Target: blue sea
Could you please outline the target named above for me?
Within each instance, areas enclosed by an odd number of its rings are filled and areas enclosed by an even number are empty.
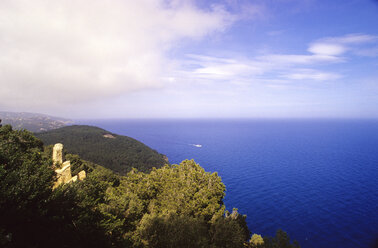
[[[249,228],[254,233],[265,235],[274,235],[277,229],[283,229],[304,248],[348,248],[371,247],[378,234],[378,120],[221,120],[86,120],[79,123],[95,125],[115,133],[129,136],[141,141],[161,153],[167,155],[171,163],[178,163],[185,159],[193,159],[208,171],[218,172],[227,188],[225,202],[227,209],[238,208],[240,213],[246,214]]]

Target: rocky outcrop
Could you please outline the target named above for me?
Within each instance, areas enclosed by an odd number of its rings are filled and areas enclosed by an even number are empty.
[[[53,153],[52,157],[53,163],[54,166],[59,167],[63,162],[63,144],[59,143],[58,143],[54,145],[53,149]]]
[[[54,171],[57,173],[57,180],[55,184],[57,188],[60,184],[67,183],[71,180],[71,165],[69,161],[65,161],[63,164],[61,169],[58,169]]]
[[[86,172],[83,170],[79,172],[77,176],[78,178],[78,180],[84,180],[82,179],[86,178]]]
[[[64,184],[77,181],[78,180],[83,180],[86,176],[86,172],[83,170],[79,172],[76,176],[72,177],[71,170],[71,166],[70,161],[67,161],[63,162],[63,144],[59,143],[58,143],[54,145],[53,150],[53,167],[56,168],[57,180],[54,185],[53,188],[55,188],[62,184]]]

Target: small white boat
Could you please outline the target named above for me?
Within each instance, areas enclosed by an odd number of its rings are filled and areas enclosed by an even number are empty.
[[[202,145],[200,144],[193,144],[193,146],[198,147],[202,147]]]

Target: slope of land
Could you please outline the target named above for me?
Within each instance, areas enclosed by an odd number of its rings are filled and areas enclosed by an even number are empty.
[[[46,131],[66,126],[74,123],[70,120],[62,118],[49,116],[47,115],[35,113],[19,112],[0,112],[0,119],[2,120],[2,124],[10,124],[15,129],[26,129],[32,132],[39,132]]]
[[[98,127],[79,125],[74,125],[36,134],[36,136],[42,140],[45,145],[60,143],[64,144],[65,150],[69,153],[77,154],[82,158],[101,165],[114,171],[120,174],[125,174],[134,167],[141,171],[146,172],[154,167],[159,168],[168,162],[165,156],[152,149],[140,142],[130,137],[114,134]]]

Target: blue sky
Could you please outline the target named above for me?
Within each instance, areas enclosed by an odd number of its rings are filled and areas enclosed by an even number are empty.
[[[331,1],[310,0],[242,1],[233,0],[221,1],[154,1],[150,0],[130,1],[114,0],[105,2],[98,0],[92,0],[88,8],[88,0],[51,3],[40,0],[32,1],[17,0],[0,2],[0,49],[4,51],[0,57],[0,110],[39,112],[73,118],[315,118],[378,118],[378,1],[369,0]]]

